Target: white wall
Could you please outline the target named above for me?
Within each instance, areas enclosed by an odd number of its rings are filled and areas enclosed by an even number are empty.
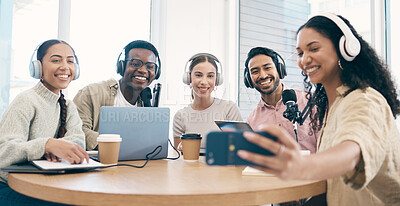
[[[190,88],[182,83],[182,77],[187,60],[196,53],[205,52],[213,54],[220,60],[223,70],[224,83],[217,88],[216,95],[218,97],[231,100],[237,103],[238,49],[238,26],[237,24],[238,14],[237,10],[238,0],[175,0],[171,1],[157,0],[153,0],[152,33],[151,41],[156,45],[159,50],[162,62],[162,71],[161,76],[158,82],[162,83],[162,89],[160,106],[171,108],[171,120],[176,111],[190,103]]]

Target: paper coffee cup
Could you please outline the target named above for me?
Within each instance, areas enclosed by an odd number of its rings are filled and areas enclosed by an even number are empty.
[[[97,138],[99,154],[99,159],[101,163],[106,164],[117,164],[118,162],[119,153],[120,147],[120,143],[122,140],[119,134],[102,134]]]
[[[199,158],[200,149],[201,141],[202,138],[200,134],[194,133],[187,133],[189,134],[184,134],[181,136],[182,148],[183,152],[183,156],[184,160],[198,160]]]

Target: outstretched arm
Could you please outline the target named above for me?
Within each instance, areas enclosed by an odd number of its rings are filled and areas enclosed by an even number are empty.
[[[277,142],[274,141],[257,134],[249,132],[245,132],[244,136],[247,140],[268,150],[275,154],[274,156],[265,156],[241,150],[237,154],[242,158],[251,162],[253,162],[262,166],[256,168],[275,175],[283,179],[294,179],[309,180],[326,179],[340,176],[354,169],[360,159],[361,153],[360,147],[353,141],[345,141],[325,151],[307,156],[302,156],[300,153],[300,146],[290,137],[286,131],[277,126],[266,126],[262,130],[278,138]]]

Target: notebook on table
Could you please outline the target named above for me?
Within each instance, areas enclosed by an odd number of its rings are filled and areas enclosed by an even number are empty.
[[[154,151],[158,146],[162,146],[156,150],[156,152],[161,151],[151,159],[159,159],[166,158],[168,154],[169,123],[170,119],[170,112],[169,108],[149,107],[101,107],[100,111],[99,126],[99,134],[119,134],[122,138],[119,155],[119,161],[130,160],[146,160],[146,155]]]
[[[102,164],[93,160],[89,159],[88,164],[85,160],[82,164],[71,164],[66,161],[56,162],[52,162],[45,160],[37,160],[15,164],[2,168],[0,170],[4,172],[19,173],[30,173],[61,174],[71,172],[79,172],[91,170],[106,167]]]

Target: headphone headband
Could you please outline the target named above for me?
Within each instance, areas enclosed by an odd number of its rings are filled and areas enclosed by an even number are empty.
[[[222,70],[222,66],[220,62],[217,57],[209,53],[200,53],[193,55],[186,63],[184,69],[183,79],[183,83],[187,85],[190,85],[191,81],[191,76],[190,78],[191,73],[190,69],[188,67],[192,61],[197,58],[203,56],[207,57],[213,60],[217,66],[216,71],[217,69],[216,80],[215,85],[218,86],[222,84],[223,83]]]
[[[270,57],[275,65],[277,71],[280,79],[284,79],[287,75],[285,60],[284,61],[283,57],[273,50],[268,48],[262,47],[254,47],[249,53],[249,54],[253,52],[254,49],[261,49],[264,51],[262,52],[258,51],[252,58],[253,58],[258,55],[264,55]],[[247,88],[255,88],[254,83],[253,85],[251,74],[247,64],[245,65],[244,74],[244,83]],[[274,58],[276,58],[276,63],[274,59]],[[269,52],[264,52],[267,50]],[[247,62],[249,59],[245,61]],[[274,55],[275,57],[272,56]]]
[[[116,72],[122,76],[124,76],[125,71],[126,67],[125,61],[126,57],[125,55],[126,51],[125,52],[126,48],[129,44],[123,48],[118,57],[116,67]],[[161,68],[161,64],[160,57],[155,54],[153,50],[152,52],[153,52],[156,57],[158,61],[158,67],[155,76],[156,81],[160,76]],[[139,48],[146,49],[150,51],[151,51],[151,50],[147,48],[137,47],[133,47],[130,49]],[[123,54],[123,60],[120,60],[120,59]]]
[[[359,41],[356,37],[352,32],[348,25],[339,17],[336,15],[332,13],[322,13],[324,14],[319,14],[315,16],[322,16],[329,19],[335,23],[343,33],[343,35],[340,39],[339,44],[339,49],[342,56],[345,60],[349,61],[353,61],[360,52],[361,48],[361,45]]]
[[[38,45],[35,49],[31,57],[29,67],[30,72],[30,76],[36,79],[41,79],[43,75],[43,69],[41,61],[37,60],[37,53],[39,48],[45,43],[52,40],[47,40]],[[76,70],[75,73],[74,80],[78,79],[80,75],[80,69],[78,60],[76,55],[74,51],[71,46],[67,43],[61,40],[57,40],[60,42],[58,43],[63,43],[68,45],[69,46],[70,46],[74,53],[75,65]],[[56,44],[51,45],[52,46]]]

